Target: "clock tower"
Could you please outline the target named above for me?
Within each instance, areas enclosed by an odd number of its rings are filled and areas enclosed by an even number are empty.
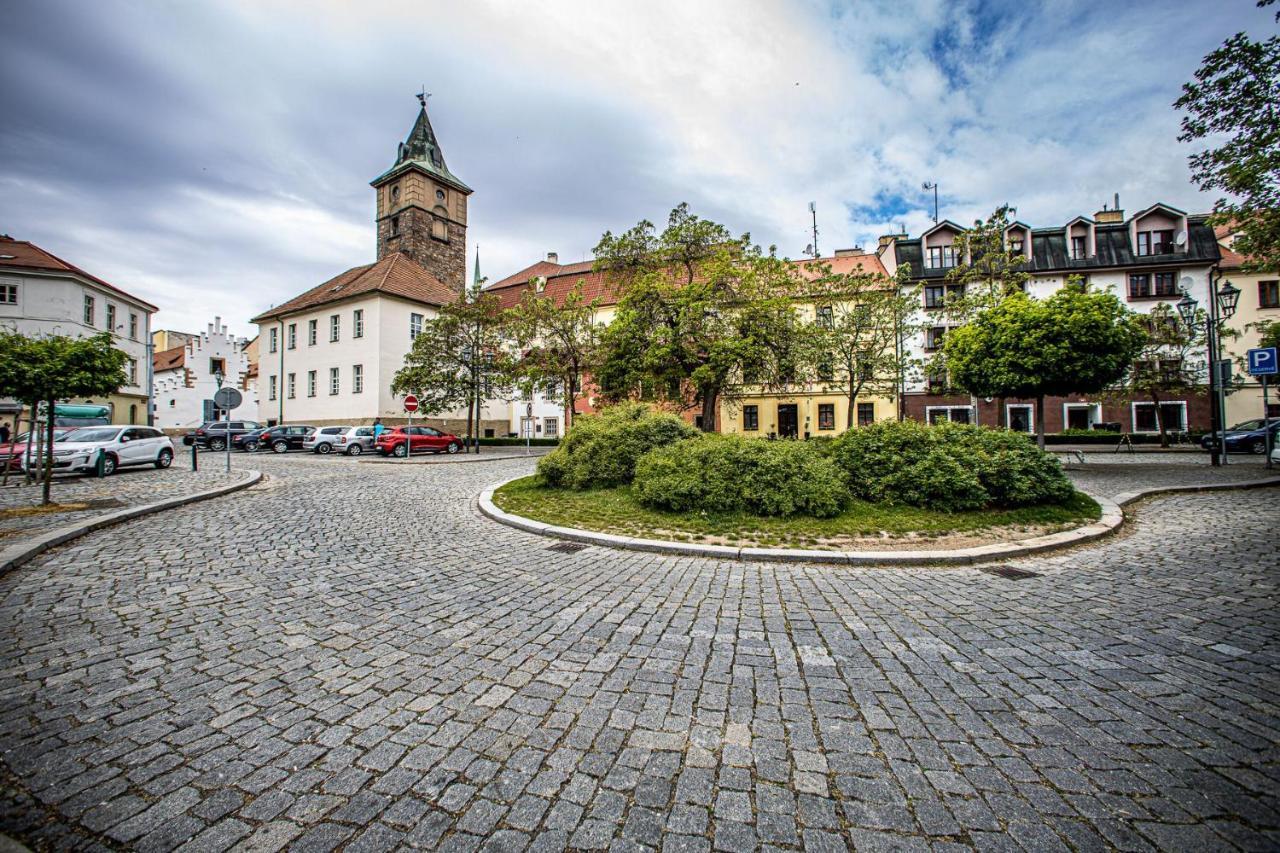
[[[400,144],[394,166],[371,182],[376,194],[377,256],[379,260],[394,252],[403,253],[453,290],[461,292],[465,285],[465,245],[468,198],[472,190],[449,170],[429,119],[426,104],[429,95],[419,94],[420,111],[407,139]]]

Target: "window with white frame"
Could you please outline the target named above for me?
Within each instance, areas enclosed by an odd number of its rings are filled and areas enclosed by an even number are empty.
[[[1083,235],[1077,235],[1071,237],[1071,255],[1072,259],[1085,259],[1087,256],[1087,238]]]
[[[364,317],[364,313],[363,309],[357,309],[353,311],[353,321],[352,338],[363,338]]]
[[[138,363],[137,359],[130,359],[128,363],[128,384],[135,386],[138,384]]]
[[[86,294],[83,300],[83,322],[87,325],[91,326],[95,325],[95,300],[93,296]]]
[[[363,364],[355,364],[352,369],[352,394],[358,394],[363,392]]]
[[[559,434],[558,423],[559,425],[559,419],[555,417],[547,417],[542,420],[544,425],[543,434],[543,438],[558,438]]]
[[[949,422],[953,423],[968,424],[973,422],[973,412],[971,406],[926,406],[926,422],[931,425]]]
[[[0,284],[0,304],[14,305],[18,304],[19,284],[4,283],[6,284]]]
[[[941,268],[954,267],[956,264],[956,257],[955,246],[952,244],[943,246],[933,246],[928,248],[928,262],[927,266],[930,268]]]
[[[110,303],[107,303],[106,310],[106,327],[108,332],[114,334],[116,330],[117,311],[116,306]]]
[[[287,374],[286,391],[286,395],[288,399],[294,399],[296,395],[296,374],[291,372],[292,373]]]
[[[278,346],[278,329],[273,327],[274,328],[269,329],[269,352],[273,353],[277,352]]]
[[[311,369],[307,374],[307,397],[315,397],[317,388],[317,371]]]
[[[138,340],[138,314],[131,313],[129,317],[129,337],[134,340]]]
[[[297,323],[291,323],[288,327],[286,345],[287,349],[291,350],[296,349],[297,341]]]
[[[329,338],[330,342],[338,342],[340,335],[340,315],[335,314],[330,316],[330,334]]]
[[[338,395],[340,388],[340,373],[339,368],[335,367],[330,368],[329,379],[329,395]]]
[[[1006,425],[1010,431],[1029,433],[1034,431],[1034,410],[1031,405],[1021,404],[1007,404],[1006,409]]]
[[[409,323],[409,332],[410,340],[413,341],[422,333],[424,318],[423,314],[411,313]]]
[[[314,346],[317,342],[318,320],[314,319],[308,321],[308,346]]]
[[[277,399],[277,376],[271,375],[268,379],[269,395],[268,393],[269,400],[273,401]]]

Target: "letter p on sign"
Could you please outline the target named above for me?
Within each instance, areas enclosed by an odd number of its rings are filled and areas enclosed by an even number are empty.
[[[1280,371],[1280,364],[1277,357],[1277,348],[1263,348],[1251,349],[1247,351],[1247,359],[1248,371],[1252,376],[1275,375]]]

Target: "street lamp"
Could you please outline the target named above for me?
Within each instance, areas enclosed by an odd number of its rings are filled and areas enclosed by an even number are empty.
[[[1223,319],[1230,319],[1236,311],[1241,290],[1237,289],[1228,279],[1218,291],[1217,296],[1219,306]]]
[[[1229,319],[1236,313],[1240,292],[1230,281],[1224,281],[1217,290],[1213,292],[1211,279],[1210,316],[1205,320],[1209,365],[1209,390],[1212,403],[1211,416],[1211,431],[1220,433],[1211,457],[1212,465],[1226,464],[1225,429],[1225,385],[1227,378],[1221,374],[1221,331],[1219,327],[1220,319]],[[1198,302],[1189,294],[1189,288],[1184,287],[1182,299],[1176,304],[1177,312],[1189,329],[1195,325]]]

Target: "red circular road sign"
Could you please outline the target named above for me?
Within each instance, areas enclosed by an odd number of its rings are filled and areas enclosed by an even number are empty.
[[[406,412],[415,412],[418,408],[418,398],[414,395],[411,394],[406,396],[404,403],[404,408]]]

